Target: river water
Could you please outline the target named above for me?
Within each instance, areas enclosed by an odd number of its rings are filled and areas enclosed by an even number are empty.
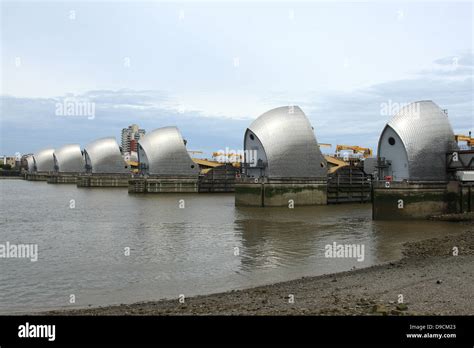
[[[126,303],[211,293],[245,288],[308,276],[342,271],[397,259],[401,254],[401,243],[468,229],[465,225],[441,222],[371,221],[371,204],[359,204],[285,208],[235,208],[233,194],[192,194],[130,195],[125,188],[78,188],[74,185],[53,185],[42,182],[29,182],[21,180],[0,180],[0,244],[38,244],[38,260],[34,262],[24,258],[0,258],[0,314],[20,313],[51,309],[70,308]],[[358,244],[364,246],[364,258],[362,262],[354,258],[325,258],[325,246],[334,242],[342,244]],[[76,303],[70,303],[72,294]]]

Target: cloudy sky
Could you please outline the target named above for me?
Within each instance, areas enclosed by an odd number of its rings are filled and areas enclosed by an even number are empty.
[[[396,106],[418,100],[433,100],[448,113],[455,132],[465,133],[473,129],[474,117],[473,53],[474,7],[471,1],[403,2],[295,2],[270,1],[233,3],[189,2],[84,1],[80,2],[1,1],[1,125],[0,154],[29,153],[44,147],[57,147],[66,143],[86,143],[102,136],[119,136],[122,128],[134,122],[149,131],[164,126],[177,125],[188,142],[188,149],[209,152],[226,148],[241,149],[245,128],[264,111],[283,105],[299,105],[311,120],[319,142],[375,147],[380,133],[390,115],[383,111],[389,105]],[[58,114],[57,107],[67,97],[94,105],[94,118],[83,115],[68,116]]]

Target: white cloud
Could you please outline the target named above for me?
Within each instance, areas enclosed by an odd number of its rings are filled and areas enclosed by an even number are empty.
[[[451,122],[455,131],[466,132],[474,127],[473,82],[472,74],[453,79],[436,69],[435,76],[422,73],[413,78],[386,82],[348,92],[318,92],[302,94],[297,98],[284,92],[276,92],[265,95],[218,93],[198,93],[194,95],[170,95],[163,91],[122,89],[118,90],[94,90],[78,95],[96,103],[96,117],[93,121],[77,118],[61,118],[54,115],[55,103],[65,96],[49,98],[23,98],[2,96],[2,142],[0,152],[13,153],[21,147],[29,147],[19,151],[31,151],[38,147],[53,145],[45,141],[84,143],[101,136],[119,135],[121,128],[132,123],[138,123],[149,130],[168,125],[178,125],[185,133],[193,147],[210,148],[241,147],[243,133],[252,120],[272,108],[284,105],[300,105],[313,123],[319,142],[351,143],[375,148],[379,133],[390,116],[381,114],[381,104],[389,101],[404,104],[419,100],[431,99],[443,108],[448,109]],[[468,68],[466,60],[462,59],[463,67]],[[29,144],[24,144],[24,138],[31,140]]]

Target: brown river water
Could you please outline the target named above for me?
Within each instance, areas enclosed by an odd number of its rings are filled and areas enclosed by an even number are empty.
[[[126,188],[104,189],[77,188],[73,185],[53,185],[42,182],[29,182],[21,180],[0,180],[0,210],[3,221],[0,225],[0,244],[36,244],[38,249],[37,262],[24,258],[0,258],[0,314],[20,313],[61,308],[72,308],[136,302],[219,292],[245,288],[309,276],[338,272],[394,260],[401,256],[401,246],[404,242],[424,239],[467,230],[469,226],[455,223],[424,221],[371,221],[371,204],[357,204],[286,208],[235,208],[233,194],[191,194],[129,195]],[[333,243],[364,245],[364,259],[325,257],[325,246]],[[75,303],[70,303],[71,295],[75,296]]]

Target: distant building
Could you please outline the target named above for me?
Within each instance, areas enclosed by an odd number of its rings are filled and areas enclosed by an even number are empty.
[[[17,158],[14,156],[4,156],[0,157],[0,164],[4,165],[8,165],[12,168],[15,168],[17,165]]]
[[[138,125],[133,124],[128,127],[122,129],[121,145],[122,149],[122,153],[137,152],[137,145],[139,140],[144,136],[146,132],[144,129],[140,129]]]

